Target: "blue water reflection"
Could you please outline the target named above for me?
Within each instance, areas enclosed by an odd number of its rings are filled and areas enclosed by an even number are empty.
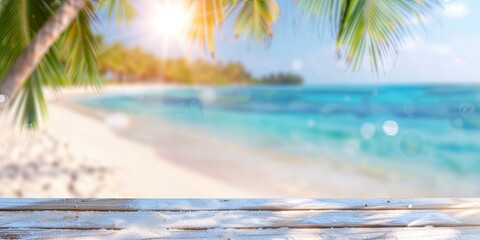
[[[182,87],[159,91],[152,91],[139,94],[122,94],[89,99],[82,103],[114,111],[122,111],[142,116],[156,117],[203,128],[216,137],[240,142],[255,147],[280,152],[293,153],[313,159],[319,156],[353,162],[357,161],[413,163],[418,162],[460,173],[467,172],[480,175],[480,116],[477,112],[480,102],[480,86],[346,86],[258,87],[204,87],[200,88]]]

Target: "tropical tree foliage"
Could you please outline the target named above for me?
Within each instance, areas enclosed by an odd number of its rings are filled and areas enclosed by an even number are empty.
[[[302,17],[313,20],[318,26],[329,27],[336,40],[336,47],[339,58],[347,63],[348,68],[358,70],[366,58],[372,70],[381,70],[392,55],[398,52],[405,38],[409,36],[412,26],[412,19],[416,18],[420,22],[440,5],[437,0],[296,0],[297,10]],[[41,86],[49,86],[53,88],[64,85],[98,85],[101,81],[97,52],[98,39],[94,37],[92,30],[93,22],[98,20],[96,13],[102,11],[119,22],[133,16],[133,11],[128,0],[76,0],[85,2],[84,7],[58,39],[47,39],[50,46],[45,54],[33,65],[35,69],[20,69],[31,74],[17,84],[22,84],[22,90],[15,98],[17,114],[28,127],[35,127],[38,121],[38,116],[46,114],[46,106]],[[233,20],[235,34],[269,42],[274,34],[273,26],[280,17],[280,11],[277,0],[185,0],[190,2],[194,8],[192,27],[189,31],[189,36],[194,39],[213,55],[215,50],[214,39],[216,29],[229,19]],[[11,67],[16,60],[21,58],[35,36],[51,22],[46,22],[64,4],[73,0],[0,0],[0,84],[6,84],[4,77],[13,71]],[[0,94],[4,90],[0,88]]]
[[[272,85],[285,84],[300,84],[303,82],[303,78],[300,76],[296,74],[290,73],[279,73],[277,74],[271,74],[258,79],[258,80],[255,81],[259,84],[268,84]]]
[[[189,60],[185,58],[173,58],[161,59],[139,47],[126,48],[122,43],[115,43],[100,50],[99,57],[99,67],[102,74],[109,77],[110,81],[119,82],[159,81],[180,84],[244,84],[253,82],[252,78],[241,63],[235,62],[224,63],[208,61],[200,59],[194,60]]]
[[[98,20],[94,10],[109,9],[132,9],[126,2],[101,0],[97,2],[92,1],[87,3],[83,10],[79,12],[74,21],[53,44],[29,77],[24,81],[22,90],[13,100],[16,107],[16,116],[23,121],[25,127],[35,128],[39,121],[39,117],[45,117],[47,111],[42,86],[47,86],[54,89],[60,86],[77,85],[84,85],[99,86],[102,79],[99,73],[96,50],[97,46],[97,41],[93,32],[93,22]],[[6,74],[10,67],[30,43],[35,35],[61,5],[62,1],[50,0],[2,0],[0,7],[0,80]]]

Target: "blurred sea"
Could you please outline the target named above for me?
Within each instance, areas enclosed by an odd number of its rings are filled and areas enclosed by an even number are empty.
[[[109,111],[126,113],[135,116],[159,119],[200,129],[213,138],[245,144],[254,148],[293,155],[313,161],[327,158],[349,164],[375,165],[390,171],[392,167],[421,171],[426,168],[430,171],[443,170],[460,176],[464,174],[480,176],[480,91],[480,86],[447,85],[348,86],[305,86],[252,86],[230,87],[182,87],[136,93],[115,94],[80,100],[85,105]]]

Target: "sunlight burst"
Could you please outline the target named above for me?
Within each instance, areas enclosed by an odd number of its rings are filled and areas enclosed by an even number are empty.
[[[148,21],[150,24],[150,28],[155,37],[170,39],[175,40],[180,40],[186,36],[191,21],[190,16],[189,9],[184,1],[152,1],[149,11],[148,17]]]

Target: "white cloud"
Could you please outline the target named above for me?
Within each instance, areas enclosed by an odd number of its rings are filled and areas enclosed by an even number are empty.
[[[469,15],[470,11],[466,5],[464,4],[466,3],[459,2],[455,2],[453,3],[448,3],[444,5],[443,14],[448,17],[453,18],[463,18]]]
[[[303,62],[299,59],[295,59],[294,61],[293,59],[291,66],[293,70],[298,71],[302,69],[303,67]]]
[[[445,54],[443,55],[450,54],[452,51],[451,47],[449,44],[445,43],[429,43],[424,41],[421,37],[415,35],[411,37],[406,39],[405,39],[402,45],[402,50],[406,52],[418,52],[416,53],[425,52],[433,52],[439,54]]]
[[[427,48],[432,51],[439,54],[449,54],[451,51],[450,47],[446,44],[442,44],[438,43],[439,44],[431,44],[427,45]]]

